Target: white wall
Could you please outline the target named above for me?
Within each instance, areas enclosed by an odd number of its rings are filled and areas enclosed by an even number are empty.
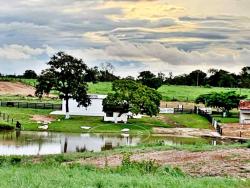
[[[250,124],[250,110],[240,110],[240,124]]]
[[[78,107],[78,103],[75,100],[71,99],[69,101],[69,114],[71,115],[75,115],[92,116],[104,116],[105,114],[103,111],[103,107],[102,102],[106,95],[90,95],[91,101],[91,105],[90,105],[86,108],[82,106]],[[62,102],[62,111],[57,111],[50,113],[53,114],[60,114],[62,115],[66,114],[66,102],[64,99]]]
[[[127,113],[120,114],[122,115],[120,117],[119,114],[121,113],[117,112],[113,112],[113,116],[111,117],[107,117],[105,113],[104,117],[104,121],[108,122],[108,121],[116,123],[121,122],[127,123],[128,117]]]

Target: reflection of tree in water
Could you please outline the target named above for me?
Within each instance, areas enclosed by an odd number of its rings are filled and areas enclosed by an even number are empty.
[[[105,142],[104,146],[101,147],[101,151],[110,150],[113,148],[112,143],[113,142]]]
[[[67,136],[65,139],[64,148],[63,152],[66,153],[67,153],[68,140]]]
[[[20,130],[16,130],[16,137],[17,141],[18,139],[21,135],[21,131]]]
[[[83,152],[87,151],[87,150],[85,146],[85,145],[82,147],[76,146],[76,152]]]

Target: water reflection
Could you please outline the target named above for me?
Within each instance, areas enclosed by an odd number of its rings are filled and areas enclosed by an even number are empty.
[[[164,140],[165,144],[195,144],[198,142],[204,142],[212,144],[216,144],[210,140],[189,138],[167,137],[160,135],[153,135],[146,141],[143,135],[135,136],[131,136],[127,134],[118,135],[98,134],[84,134],[62,133],[44,132],[18,131],[15,132],[0,132],[0,155],[35,155],[56,154],[72,152],[78,152],[91,151],[96,152],[98,151],[109,150],[115,147],[128,145],[129,146],[134,146],[142,142],[150,142],[154,142],[158,140]]]

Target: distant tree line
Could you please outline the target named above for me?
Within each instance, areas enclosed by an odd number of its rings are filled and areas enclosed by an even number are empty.
[[[139,73],[138,77],[128,76],[124,79],[131,80],[139,82],[147,86],[152,88],[157,89],[163,84],[172,85],[186,85],[190,86],[219,87],[229,87],[234,88],[238,87],[245,88],[250,88],[250,67],[243,67],[239,74],[231,73],[225,70],[219,69],[210,69],[206,72],[199,70],[195,70],[188,74],[184,74],[175,76],[174,77],[171,71],[167,77],[164,73],[160,72],[157,74],[155,74],[150,71],[143,71]],[[96,67],[87,67],[85,74],[85,81],[94,83],[99,82],[111,82],[122,79],[114,74],[114,66],[110,63],[103,63],[100,67],[94,66]],[[5,78],[14,78],[37,79],[38,75],[34,70],[27,70],[21,75],[4,75],[0,74],[0,77]]]
[[[171,85],[180,85],[197,86],[212,87],[210,86],[217,87],[229,87],[234,88],[238,87],[245,88],[250,88],[250,67],[243,67],[240,73],[239,74],[231,73],[227,71],[220,69],[221,70],[215,69],[209,69],[207,73],[202,71],[203,70],[195,70],[188,74],[184,74],[176,76],[173,76],[172,72],[170,72],[168,76],[162,73],[161,72],[156,75],[149,71],[144,71],[139,73],[139,75],[136,79],[130,76],[125,79],[141,81],[140,82],[143,84],[156,89],[160,87],[160,86],[164,84]]]

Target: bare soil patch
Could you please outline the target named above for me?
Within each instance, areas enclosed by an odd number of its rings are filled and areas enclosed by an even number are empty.
[[[131,160],[135,161],[152,160],[156,161],[159,165],[169,165],[173,167],[177,167],[181,168],[184,172],[193,176],[227,176],[245,178],[250,178],[250,149],[230,149],[226,150],[225,149],[221,150],[199,152],[181,151],[175,150],[161,151],[157,151],[135,154],[131,155]],[[94,165],[98,167],[103,167],[106,165],[113,167],[121,165],[122,159],[122,154],[118,154],[112,156],[95,158],[81,159],[76,162],[83,164],[90,164]]]
[[[242,125],[238,123],[229,123],[231,124],[227,123],[229,124],[225,124],[221,126],[222,130],[222,136],[240,137],[248,138],[250,138],[250,124]]]
[[[205,107],[204,106],[203,104],[196,104],[193,102],[188,102],[172,101],[161,101],[160,106],[160,107],[164,108],[168,107],[166,108],[178,108],[178,105],[183,105],[183,108],[190,109],[194,109],[195,106]]]
[[[220,135],[215,131],[208,129],[189,128],[168,128],[154,127],[153,129],[153,133],[156,134],[163,134],[174,135],[186,137],[199,137],[204,136],[219,137]]]
[[[55,118],[52,116],[38,115],[33,115],[31,119],[31,120],[35,121],[39,122],[37,121],[44,122],[48,122],[55,121]]]
[[[26,85],[19,82],[8,82],[0,81],[0,95],[23,95],[21,96],[34,95],[35,93],[35,89],[33,87],[29,86]]]

